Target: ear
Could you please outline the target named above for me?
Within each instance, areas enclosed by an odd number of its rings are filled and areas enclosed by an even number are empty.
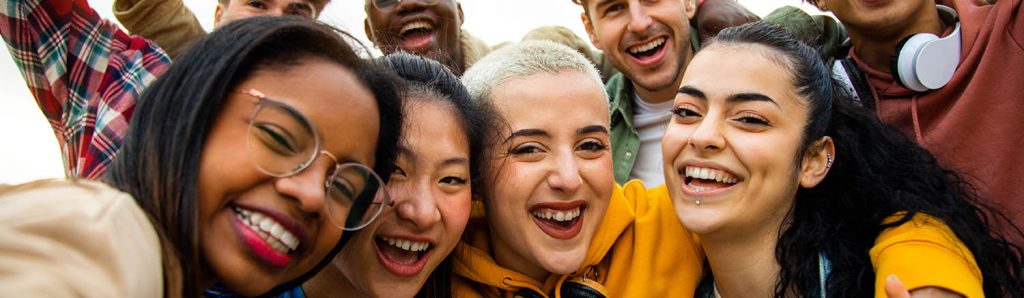
[[[226,9],[223,4],[221,4],[218,0],[218,2],[215,8],[214,17],[214,26],[215,28],[220,26],[221,20],[225,9]]]
[[[821,10],[822,11],[829,11],[828,4],[828,0],[813,0],[815,6]]]
[[[604,50],[603,49],[599,40],[596,35],[592,24],[585,10],[580,16],[582,22],[584,26],[590,40],[593,45],[598,49]]]
[[[810,146],[806,151],[802,160],[799,181],[801,187],[806,188],[813,188],[825,178],[836,160],[836,154],[834,144],[830,136],[826,136],[821,139]]]
[[[377,44],[377,42],[376,38],[374,34],[374,31],[369,23],[368,18],[364,18],[364,32],[368,39],[375,44]]]
[[[685,0],[683,1],[685,13],[687,16],[687,20],[693,19],[697,11],[697,1],[699,0]]]
[[[463,24],[465,19],[464,20],[464,15],[463,10],[461,6],[461,3],[457,2],[456,1],[456,5],[459,18],[459,25],[460,29]]]

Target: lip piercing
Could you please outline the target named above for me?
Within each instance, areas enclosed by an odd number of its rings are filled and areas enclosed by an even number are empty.
[[[701,204],[701,200],[700,199],[696,199],[698,200],[695,200],[695,204],[698,206],[702,205]]]

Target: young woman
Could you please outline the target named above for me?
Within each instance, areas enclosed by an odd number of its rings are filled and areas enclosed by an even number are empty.
[[[1021,249],[989,229],[988,222],[967,184],[957,175],[938,166],[932,155],[852,101],[832,78],[816,52],[775,26],[759,23],[724,30],[691,61],[674,103],[673,116],[663,141],[667,187],[683,225],[700,236],[710,270],[696,296],[703,297],[775,296],[780,297],[868,297],[881,294],[887,277],[894,272],[911,289],[940,288],[966,297],[1020,297],[1023,293]]]
[[[127,278],[155,273],[164,283],[163,296],[198,296],[205,289],[222,286],[242,295],[253,296],[293,288],[329,262],[344,243],[343,230],[357,230],[372,221],[388,202],[382,180],[373,172],[391,172],[402,117],[393,77],[360,59],[335,29],[300,19],[259,17],[231,23],[200,41],[144,93],[132,115],[132,120],[121,151],[112,164],[106,182],[123,194],[98,183],[53,182],[5,191],[4,204],[22,208],[6,210],[44,210],[67,216],[52,220],[27,220],[19,213],[4,213],[4,221],[17,222],[23,238],[58,242],[92,238],[109,240],[65,245],[71,253],[54,254],[39,263],[61,263],[66,259],[79,260],[85,251],[124,251],[109,258],[119,267],[97,260],[98,266],[75,267],[82,275],[44,273],[46,283],[17,283],[15,289],[30,293],[53,293],[53,285],[75,295],[90,295],[96,285],[133,286],[119,282],[78,284],[79,278],[94,277]],[[163,271],[144,262],[136,264],[137,251],[156,251],[163,256]],[[125,216],[108,221],[92,221],[107,206],[118,206]],[[15,249],[0,252],[1,259],[18,259],[26,251]],[[46,226],[60,225],[61,234],[46,234]],[[6,271],[4,276],[25,277],[31,273]],[[132,233],[110,233],[127,227],[141,227]],[[120,245],[124,243],[139,244],[138,238],[149,239],[144,246]],[[59,197],[50,195],[53,189],[69,190]],[[104,266],[115,267],[108,271],[97,269]]]
[[[456,297],[517,295],[527,297],[597,294],[613,297],[664,297],[668,295],[690,296],[700,277],[702,260],[698,246],[676,219],[667,196],[647,201],[642,184],[632,182],[621,188],[614,183],[610,151],[608,102],[599,75],[586,58],[570,48],[549,42],[529,41],[507,46],[488,55],[468,70],[463,79],[474,98],[495,108],[504,124],[496,132],[478,189],[486,215],[470,225],[462,243],[455,249]]]
[[[385,209],[381,217],[361,231],[341,252],[335,262],[303,286],[310,297],[327,297],[331,295],[389,297],[451,297],[452,266],[449,255],[459,241],[470,215],[472,181],[480,177],[478,172],[486,132],[492,131],[493,113],[483,105],[473,102],[466,89],[455,75],[439,62],[406,53],[397,53],[383,57],[379,62],[396,73],[406,81],[401,92],[406,117],[399,146],[396,168],[392,173],[387,189],[394,202],[394,207]]]

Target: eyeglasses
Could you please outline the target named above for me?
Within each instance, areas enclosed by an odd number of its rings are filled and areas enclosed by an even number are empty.
[[[326,201],[325,208],[332,223],[338,227],[348,231],[361,229],[373,221],[390,201],[382,180],[373,170],[361,164],[353,162],[339,163],[336,157],[320,148],[319,138],[312,123],[298,111],[284,103],[268,98],[258,90],[251,89],[237,92],[255,98],[256,107],[248,126],[247,147],[251,160],[257,169],[266,174],[275,177],[285,177],[297,174],[307,168],[321,155],[325,155],[333,161],[334,166],[324,183]]]
[[[424,4],[429,6],[438,4],[440,0],[372,0],[372,3],[375,8],[382,10],[390,8],[395,6],[399,3],[403,1],[418,1]]]

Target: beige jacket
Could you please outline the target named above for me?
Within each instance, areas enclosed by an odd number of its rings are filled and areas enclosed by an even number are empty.
[[[162,257],[157,233],[146,215],[130,196],[99,182],[49,180],[14,186],[0,186],[0,290],[0,296],[35,297],[160,297],[164,296]]]

